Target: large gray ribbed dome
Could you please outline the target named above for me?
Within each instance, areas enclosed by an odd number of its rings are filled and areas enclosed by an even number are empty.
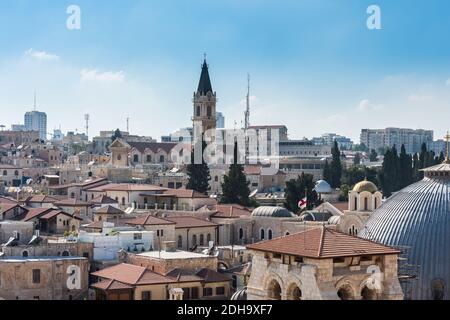
[[[285,208],[281,207],[271,206],[262,206],[253,210],[252,215],[254,217],[264,217],[285,218],[290,218],[295,217],[294,214]]]
[[[443,164],[423,170],[426,176],[423,180],[409,186],[391,196],[386,202],[371,215],[360,235],[361,237],[370,239],[388,245],[399,247],[406,247],[407,263],[417,267],[417,279],[408,280],[402,283],[405,299],[441,299],[450,300],[450,198],[450,164]],[[399,261],[399,265],[403,262]]]

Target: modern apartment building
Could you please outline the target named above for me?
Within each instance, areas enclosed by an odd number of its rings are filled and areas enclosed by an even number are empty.
[[[41,140],[46,140],[47,132],[47,117],[46,113],[37,111],[31,111],[26,113],[25,112],[24,121],[25,125],[25,129],[28,131],[37,131],[39,132],[39,136]]]
[[[414,129],[394,128],[386,128],[384,129],[362,129],[360,137],[360,142],[365,144],[370,151],[372,149],[377,150],[395,146],[400,149],[401,145],[404,145],[407,153],[411,154],[419,152],[423,143],[427,144],[433,141],[433,130]]]

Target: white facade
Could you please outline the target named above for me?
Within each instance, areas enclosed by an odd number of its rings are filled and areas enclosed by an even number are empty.
[[[144,251],[149,251],[153,250],[154,231],[147,231],[133,230],[130,228],[126,228],[129,230],[121,230],[112,228],[114,224],[110,223],[104,223],[112,227],[110,228],[104,228],[102,233],[90,233],[81,231],[77,240],[81,242],[94,243],[94,260],[100,261],[117,260],[119,251],[123,250],[131,252],[136,252],[140,253]]]
[[[387,128],[385,129],[362,129],[360,137],[360,142],[365,144],[369,150],[373,149],[378,152],[380,148],[392,147],[395,145],[398,151],[404,144],[407,153],[411,154],[420,152],[422,144],[433,142],[433,131],[431,130],[394,128]]]

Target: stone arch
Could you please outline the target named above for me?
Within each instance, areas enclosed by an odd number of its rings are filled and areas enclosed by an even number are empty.
[[[380,295],[381,293],[381,288],[377,289],[375,288],[375,284],[372,282],[377,279],[372,278],[372,276],[369,276],[369,277],[362,281],[359,286],[359,292],[362,300],[378,300],[379,293]]]
[[[356,292],[355,289],[352,284],[348,281],[344,280],[345,281],[341,281],[336,284],[336,291],[339,298],[339,299],[344,300],[354,300],[356,296]]]
[[[286,299],[289,300],[302,300],[303,297],[302,286],[301,282],[297,279],[293,277],[289,277],[287,280],[288,285],[286,287]]]
[[[266,295],[268,299],[275,300],[281,300],[283,292],[282,290],[283,286],[283,281],[280,276],[272,272],[270,272],[265,278],[263,282],[263,287],[266,292]]]

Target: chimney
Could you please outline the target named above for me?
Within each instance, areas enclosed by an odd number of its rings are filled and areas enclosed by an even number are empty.
[[[164,241],[162,245],[162,247],[163,251],[168,252],[176,252],[176,242],[174,241]]]

